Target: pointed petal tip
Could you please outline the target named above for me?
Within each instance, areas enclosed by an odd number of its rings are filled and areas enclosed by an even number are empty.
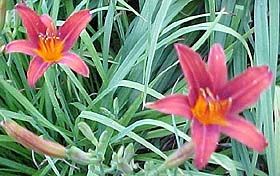
[[[76,69],[71,66],[72,65],[68,66],[72,69],[75,69],[74,71],[76,71],[76,72],[84,77],[89,78],[89,76],[90,72],[88,67],[84,62],[82,66],[81,65],[81,70],[78,70]]]
[[[19,10],[27,11],[25,10],[29,11],[32,11],[32,9],[31,9],[23,3],[18,3],[20,4],[16,4],[14,8],[14,9],[18,11]]]
[[[87,67],[86,71],[83,72],[85,73],[81,73],[82,76],[88,78],[89,78],[89,69]]]
[[[264,65],[259,67],[262,67],[266,70],[268,71],[269,67],[268,65]]]
[[[257,134],[258,132],[259,136],[262,136],[259,138],[259,142],[258,146],[256,143],[254,146],[251,146],[251,150],[252,149],[258,152],[259,153],[263,153],[265,149],[268,145],[268,143],[266,139],[261,132],[258,131]]]
[[[145,109],[146,108],[153,109],[154,108],[154,104],[156,103],[153,102],[148,102],[144,104]]]
[[[267,65],[265,65],[263,66],[265,70],[267,73],[267,78],[270,85],[273,79],[274,74],[273,73],[272,71],[269,71],[269,66]]]
[[[79,16],[83,18],[82,20],[88,21],[89,22],[92,16],[92,14],[91,14],[89,9],[84,9],[82,10],[77,12],[73,14],[72,15],[72,16],[77,15],[75,16]]]
[[[268,72],[268,84],[270,85],[272,83],[273,77],[273,72],[269,71],[271,72]]]
[[[210,54],[211,56],[211,52],[214,56],[217,55],[216,58],[220,59],[218,58],[225,60],[225,57],[224,50],[221,44],[217,43],[216,43],[214,44],[213,44],[210,50],[209,56]]]
[[[207,164],[207,160],[206,162],[202,160],[196,160],[195,158],[194,162],[195,166],[198,170],[202,170]]]
[[[35,88],[35,84],[37,80],[34,79],[38,79],[33,77],[34,76],[30,76],[30,75],[32,71],[33,70],[29,71],[31,70],[28,70],[27,75],[27,82],[30,87],[30,88],[34,89]]]
[[[9,48],[11,48],[10,45],[11,47],[11,42],[9,43],[5,46],[5,53],[8,54],[14,52]]]
[[[256,149],[257,152],[262,153],[263,153],[265,149],[268,145],[268,142],[266,140],[263,142],[263,146],[261,147],[259,148],[261,149]]]
[[[68,65],[71,69],[72,69],[77,73],[83,76],[84,77],[89,78],[89,70],[87,66],[83,69],[85,70],[74,70],[73,67],[72,67]]]
[[[34,89],[35,88],[35,84],[33,80],[29,78],[27,81],[29,86],[30,86],[30,88]]]
[[[181,43],[175,43],[174,46],[177,50],[179,48],[183,46],[185,45]]]
[[[221,44],[219,43],[215,43],[212,45],[212,49],[218,49],[221,50],[219,49],[223,50],[223,48]]]
[[[23,3],[18,3],[20,4],[16,4],[14,8],[16,9],[21,8],[23,8],[28,7]]]
[[[81,11],[85,11],[83,12],[89,16],[92,16],[89,9],[85,9]]]
[[[264,66],[254,67],[249,68],[251,69],[255,69],[257,70],[258,68],[258,73],[256,73],[256,77],[264,75],[263,82],[265,89],[267,89],[271,84],[273,80],[273,72],[271,71],[269,71],[269,66],[267,65],[262,65]]]
[[[264,72],[269,72],[269,66],[267,65],[262,65],[260,66],[255,66],[248,68],[253,70],[254,70],[254,69],[260,72],[259,74],[262,74]]]
[[[83,61],[83,65],[81,66],[81,70],[75,70],[76,72],[84,77],[89,78],[89,76],[90,72],[88,67]],[[71,67],[69,67],[73,69],[75,68]]]
[[[184,44],[180,43],[175,43],[174,46],[177,52],[178,56],[178,57],[181,63],[184,59],[186,59],[184,55],[186,55],[190,57],[191,56],[197,56],[195,55],[199,56],[200,59],[200,55],[197,53],[190,47]]]
[[[175,43],[174,46],[178,53],[182,51],[183,50],[190,50],[194,52],[191,47],[188,46],[184,44],[180,43]]]

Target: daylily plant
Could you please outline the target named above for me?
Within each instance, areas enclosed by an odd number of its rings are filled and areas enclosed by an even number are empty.
[[[57,63],[65,64],[66,65],[76,72],[86,77],[90,76],[89,75],[89,70],[87,66],[83,60],[78,55],[74,53],[69,51],[79,36],[81,32],[86,26],[91,19],[91,15],[87,9],[79,11],[75,13],[67,19],[63,25],[57,30],[50,16],[44,14],[40,16],[34,11],[29,8],[23,4],[19,4],[14,7],[19,14],[22,20],[23,25],[26,29],[28,37],[28,40],[18,40],[10,42],[6,47],[6,53],[18,52],[33,56],[33,58],[30,63],[27,74],[27,79],[30,86],[34,87],[36,82],[51,65]]]
[[[155,102],[146,104],[146,107],[158,110],[164,113],[178,115],[190,119],[192,123],[191,128],[191,135],[194,146],[194,161],[195,165],[198,169],[202,169],[207,163],[210,157],[211,153],[215,151],[221,132],[237,140],[258,152],[262,152],[267,145],[265,137],[256,128],[253,124],[247,121],[238,114],[253,104],[258,100],[261,92],[268,88],[271,83],[273,75],[268,70],[268,66],[253,67],[249,68],[243,73],[228,82],[225,56],[223,49],[219,44],[215,44],[210,51],[208,61],[208,66],[203,62],[201,56],[188,47],[182,44],[175,44],[181,67],[188,84],[188,96],[180,94],[170,95]]]

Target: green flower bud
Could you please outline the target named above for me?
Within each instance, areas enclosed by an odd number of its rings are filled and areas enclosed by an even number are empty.
[[[118,98],[116,97],[113,102],[113,105],[114,115],[118,115],[119,113],[119,109]]]
[[[94,158],[92,153],[87,153],[78,148],[74,146],[70,147],[72,148],[66,149],[66,152],[67,158],[79,164],[84,165],[92,164],[96,162],[96,160]]]
[[[124,151],[124,156],[123,157],[125,161],[130,162],[133,157],[135,153],[134,152],[134,148],[132,143],[131,143],[127,146],[126,147]]]
[[[109,135],[108,131],[106,130],[104,131],[103,132],[100,136],[99,139],[99,144],[98,145],[99,149],[103,149],[104,147],[104,145],[106,145]]]
[[[91,129],[88,124],[84,122],[80,122],[78,125],[78,127],[84,136],[89,140],[96,146],[98,145],[98,142]]]
[[[123,159],[124,147],[125,146],[121,146],[118,151],[117,154],[117,156],[118,160],[122,160]]]

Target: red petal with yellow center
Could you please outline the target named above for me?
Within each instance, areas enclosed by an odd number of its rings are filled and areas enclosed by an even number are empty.
[[[30,87],[34,88],[37,81],[44,73],[48,68],[48,67],[52,65],[52,63],[44,62],[40,57],[36,56],[31,60],[28,70],[27,75],[28,85],[29,83]]]
[[[64,64],[66,65],[79,74],[83,75],[85,77],[89,77],[89,70],[87,66],[83,60],[79,56],[74,53],[68,52],[66,52],[58,63]]]
[[[213,79],[213,92],[215,93],[225,85],[227,81],[227,71],[225,55],[222,46],[219,44],[214,44],[210,50],[209,56],[208,65],[209,72]]]
[[[14,41],[13,41],[8,44],[7,43],[6,49],[6,53],[11,53],[16,52],[23,53],[25,54],[34,56],[35,54],[35,52],[33,46],[35,46],[28,41],[26,40],[16,40]]]
[[[261,132],[259,132],[253,124],[243,118],[239,116],[233,117],[232,118],[231,116],[227,118],[228,124],[227,126],[221,126],[220,128],[221,132],[222,132],[231,137],[242,143],[255,150],[259,152],[263,152],[263,151],[268,144],[267,143],[265,138]]]
[[[266,66],[263,66],[259,67],[252,67],[242,74],[238,76],[226,84],[218,93],[218,94],[221,99],[232,98],[232,104],[230,112],[234,113],[238,113],[249,107],[257,101],[260,95],[264,90],[268,88],[271,83],[272,79],[272,73],[268,71],[268,67]]]
[[[20,5],[16,5],[15,8],[19,14],[22,20],[22,22],[25,27],[26,28],[28,37],[31,43],[35,46],[34,48],[38,47],[38,35],[40,34],[44,34],[46,30],[46,27],[42,22],[40,18],[35,11],[32,10],[26,6],[22,4],[18,4]]]
[[[193,117],[193,121],[191,129],[191,133],[192,139],[194,143],[194,158],[194,162],[197,169],[202,169],[207,163],[211,155],[215,150],[219,139],[220,134],[219,127],[218,125],[203,125],[194,118]]]
[[[192,117],[190,110],[188,99],[188,97],[183,95],[175,94],[177,95],[171,95],[152,103],[147,103],[145,106],[145,107],[157,110],[163,113],[170,114],[178,115],[189,119]]]
[[[64,43],[64,50],[62,51],[66,51],[70,49],[79,36],[81,32],[86,26],[91,19],[91,15],[89,12],[89,10],[82,10],[75,13],[67,19],[63,25],[58,29],[58,35],[60,38]]]
[[[205,88],[207,87],[211,89],[212,82],[208,73],[206,69],[205,63],[201,59],[200,55],[187,46],[182,44],[175,44],[175,48],[176,48],[182,70],[187,81],[189,88],[190,104],[193,106],[198,95],[199,88]]]

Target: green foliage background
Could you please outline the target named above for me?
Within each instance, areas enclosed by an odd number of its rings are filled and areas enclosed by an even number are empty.
[[[268,175],[275,176],[280,175],[280,138],[279,117],[280,97],[278,65],[279,49],[279,0],[216,0],[110,0],[74,0],[27,0],[26,4],[41,14],[48,13],[59,26],[73,12],[86,8],[90,9],[93,17],[86,30],[81,33],[80,38],[72,49],[85,60],[90,69],[90,75],[88,79],[75,74],[68,68],[62,65],[54,65],[44,75],[36,85],[36,89],[31,89],[26,82],[26,73],[31,57],[21,54],[5,54],[4,49],[7,43],[16,39],[26,39],[26,32],[17,13],[12,9],[18,1],[7,1],[7,9],[1,9],[1,22],[5,18],[4,26],[1,32],[0,81],[0,120],[11,118],[35,133],[69,147],[75,146],[86,151],[91,150],[95,152],[96,162],[88,166],[76,165],[34,153],[15,142],[0,128],[0,175],[120,175],[184,175]],[[160,167],[165,158],[185,142],[189,140],[189,120],[164,114],[143,108],[143,103],[161,98],[172,93],[187,93],[187,87],[178,63],[178,59],[173,46],[175,42],[186,43],[206,58],[211,45],[217,42],[222,44],[225,49],[230,78],[240,73],[250,66],[267,64],[274,73],[274,82],[270,89],[263,94],[257,104],[243,113],[246,118],[256,124],[264,133],[270,143],[263,154],[258,154],[239,143],[222,135],[218,150],[212,156],[207,167],[200,171],[195,169],[191,158],[178,168],[166,169]],[[91,131],[85,131],[81,122],[86,122]],[[34,165],[35,161],[43,164],[38,168]],[[129,146],[122,152],[122,146]],[[87,137],[94,133],[95,138]],[[122,165],[121,158],[127,166]]]

